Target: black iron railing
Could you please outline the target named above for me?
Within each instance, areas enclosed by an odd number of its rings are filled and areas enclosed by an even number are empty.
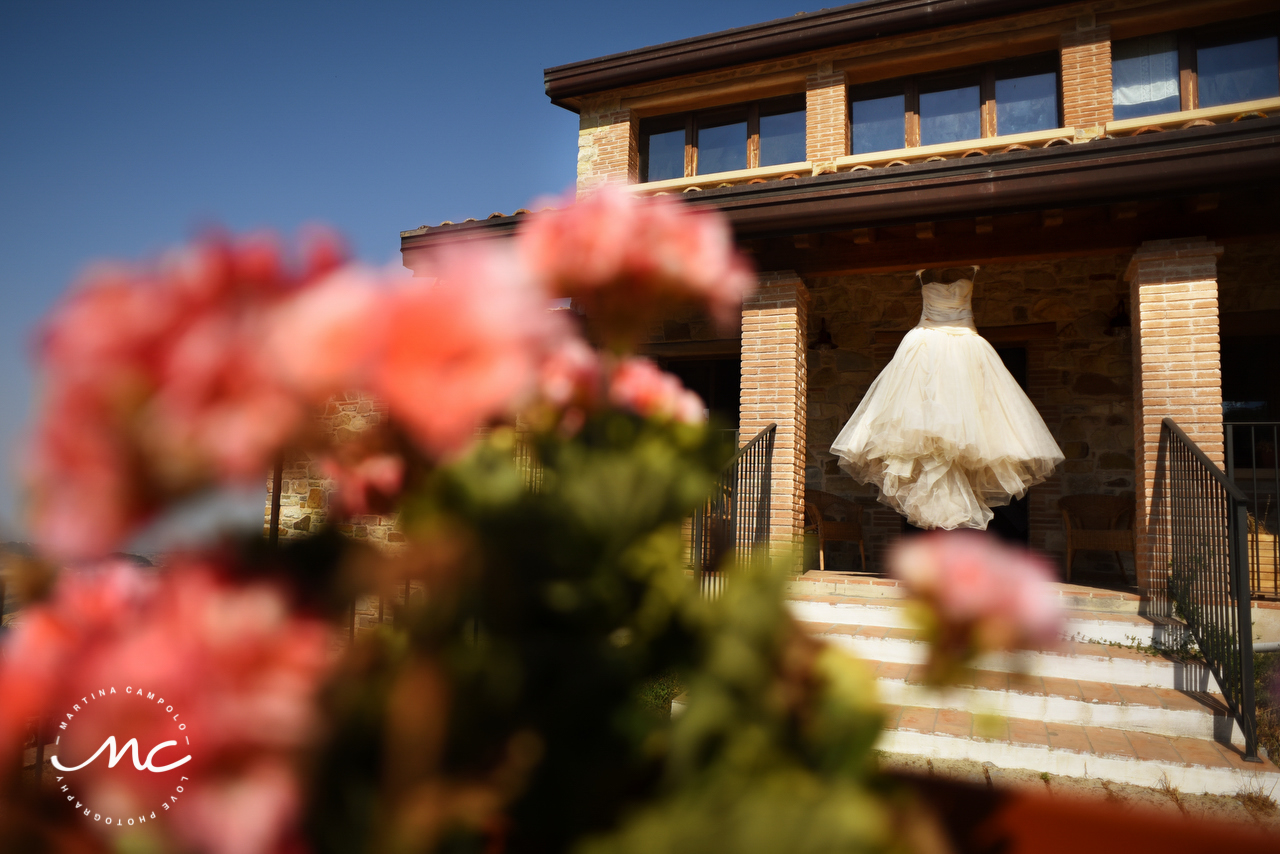
[[[1164,418],[1161,439],[1166,475],[1164,496],[1163,525],[1168,536],[1168,593],[1176,614],[1185,621],[1245,738],[1245,757],[1256,762],[1258,748],[1252,662],[1253,656],[1249,568],[1246,556],[1248,516],[1246,497],[1171,418]]]
[[[1224,427],[1227,477],[1247,496],[1249,514],[1248,531],[1248,556],[1250,576],[1250,589],[1254,597],[1280,597],[1280,536],[1280,446],[1280,422],[1225,422]]]
[[[771,423],[740,449],[721,475],[704,506],[694,514],[692,522],[692,561],[702,592],[716,596],[723,589],[725,570],[736,556],[746,556],[756,547],[768,542],[771,505],[771,468],[777,425]]]

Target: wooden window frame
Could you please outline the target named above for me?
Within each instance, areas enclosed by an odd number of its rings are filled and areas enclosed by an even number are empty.
[[[758,168],[760,152],[760,115],[770,116],[806,110],[805,95],[801,93],[751,101],[683,113],[641,119],[639,138],[641,169],[640,183],[649,183],[647,169],[649,137],[654,134],[668,132],[683,125],[685,135],[684,178],[698,176],[698,140],[699,120],[713,120],[736,114],[744,116],[747,126],[746,169]]]
[[[847,118],[853,133],[852,103],[856,100],[867,100],[901,93],[904,98],[905,119],[904,124],[905,148],[916,148],[921,146],[920,109],[920,97],[922,86],[927,90],[941,81],[976,82],[979,89],[980,127],[980,140],[999,136],[995,90],[996,81],[1010,77],[1049,73],[1055,74],[1055,93],[1058,128],[1063,120],[1063,106],[1060,59],[1058,54],[1046,53],[921,75],[871,82],[850,87],[848,99],[849,107]]]
[[[1199,75],[1197,65],[1197,50],[1201,47],[1241,40],[1270,36],[1280,39],[1280,15],[1265,15],[1246,19],[1228,21],[1197,28],[1150,33],[1135,38],[1163,35],[1175,35],[1177,44],[1179,75],[1179,111],[1200,109]],[[1277,65],[1277,81],[1280,86],[1280,61]]]

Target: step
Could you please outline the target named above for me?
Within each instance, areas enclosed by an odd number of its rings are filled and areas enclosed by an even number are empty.
[[[905,589],[898,580],[872,575],[811,571],[797,577],[788,584],[789,595],[798,596],[831,595],[873,599],[894,599],[905,597]],[[1054,587],[1066,609],[1118,613],[1139,613],[1145,604],[1140,594],[1134,592],[1109,590],[1066,583],[1054,583]]]
[[[981,670],[1136,686],[1210,693],[1217,689],[1211,673],[1202,662],[1181,660],[1168,655],[1152,655],[1124,647],[1076,641],[1062,641],[1055,647],[985,655],[976,660],[974,667]],[[863,660],[907,664],[923,664],[929,651],[918,630],[911,628],[802,622],[812,633],[846,649]]]
[[[1093,642],[1175,648],[1186,638],[1187,627],[1179,621],[1133,613],[1069,609],[1065,611],[1067,625],[1063,637]],[[908,628],[913,625],[910,615],[901,605],[902,599],[881,597],[873,598],[835,595],[794,594],[789,597],[789,605],[796,618],[804,622],[880,626],[892,628]]]
[[[1186,692],[1172,689],[1116,685],[1091,681],[1031,676],[995,671],[976,671],[959,684],[939,689],[922,684],[923,666],[867,661],[874,670],[882,700],[890,704],[945,709],[963,709],[978,714],[1114,728],[1170,736],[1215,739],[1243,747],[1243,734],[1219,694]]]
[[[1280,783],[1280,770],[1267,759],[1259,763],[1246,762],[1238,749],[1204,739],[1130,732],[1112,728],[1019,718],[978,717],[967,711],[908,705],[888,705],[886,728],[875,746],[889,753],[906,753],[934,759],[965,759],[989,763],[1002,768],[1018,768],[1060,775],[1097,778],[1149,787],[1168,785],[1187,792],[1232,795],[1243,790],[1273,791]]]

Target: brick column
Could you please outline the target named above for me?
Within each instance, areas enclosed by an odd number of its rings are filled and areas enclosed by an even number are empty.
[[[1135,474],[1138,584],[1150,594],[1163,592],[1167,565],[1168,530],[1162,498],[1163,468],[1160,445],[1162,418],[1171,416],[1215,464],[1222,466],[1224,458],[1218,315],[1217,261],[1223,248],[1199,238],[1147,241],[1136,252],[1125,275],[1131,289],[1134,374]]]
[[[1064,124],[1090,137],[1097,136],[1103,124],[1113,119],[1112,108],[1111,37],[1109,25],[1093,26],[1091,15],[1086,27],[1062,35],[1060,41]]]
[[[770,536],[775,554],[791,549],[798,569],[803,539],[804,462],[806,435],[807,342],[806,337],[808,292],[802,280],[792,271],[761,273],[759,289],[743,303],[742,317],[740,413],[740,438],[744,444],[770,423],[778,423],[772,466]]]
[[[589,108],[585,105],[580,117],[579,146],[577,169],[577,187],[579,194],[607,181],[629,184],[639,183],[638,120],[631,109],[622,109],[615,101]]]
[[[847,85],[846,74],[842,71],[833,71],[830,62],[819,63],[819,71],[806,77],[806,155],[808,160],[814,164],[816,174],[826,171],[835,171],[831,162],[836,158],[848,154],[850,146]]]

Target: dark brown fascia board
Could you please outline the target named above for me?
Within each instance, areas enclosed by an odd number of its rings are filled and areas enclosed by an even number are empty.
[[[872,0],[737,28],[544,69],[545,92],[554,104],[578,112],[574,98],[661,79],[790,55],[871,39],[1061,5],[1072,5],[1064,0]]]
[[[1280,116],[1241,122],[989,156],[715,189],[693,194],[692,206],[714,208],[728,217],[738,238],[764,237],[1032,211],[1186,195],[1280,179]]]
[[[1225,124],[1010,153],[722,188],[684,194],[681,200],[693,206],[717,209],[728,217],[739,238],[763,237],[1080,206],[1208,192],[1230,186],[1280,179],[1280,116]],[[440,226],[401,238],[402,253],[463,240],[503,237],[512,233],[523,217],[518,215],[498,219]]]

